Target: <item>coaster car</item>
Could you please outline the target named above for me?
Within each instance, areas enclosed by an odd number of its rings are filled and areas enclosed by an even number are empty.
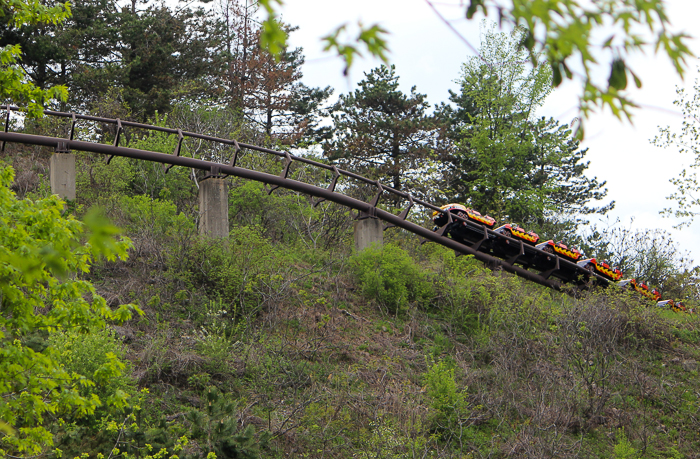
[[[463,205],[454,203],[441,206],[442,210],[446,211],[458,216],[485,226],[491,229],[495,224],[495,219],[487,215],[483,215],[478,212]],[[448,222],[448,218],[445,212],[434,211],[432,215],[433,221],[437,227],[442,227]]]
[[[605,260],[598,261],[594,258],[590,258],[584,260],[578,261],[577,264],[587,270],[601,275],[606,278],[614,281],[618,281],[622,277],[622,273],[620,269],[616,267],[612,268],[609,263]]]
[[[657,304],[658,307],[664,308],[668,307],[669,309],[673,303],[674,305],[674,301],[671,299],[668,300],[658,301]]]
[[[527,231],[515,223],[510,223],[501,226],[495,229],[494,231],[504,235],[512,237],[517,239],[521,239],[529,244],[534,245],[538,242],[539,236],[535,232],[531,231]]]
[[[688,312],[685,306],[681,301],[675,302],[675,301],[671,299],[669,300],[658,301],[657,304],[658,307],[667,307],[675,312]]]
[[[660,293],[655,289],[650,292],[648,285],[641,281],[638,282],[634,279],[629,279],[618,282],[618,286],[630,288],[640,293],[651,300],[658,302],[661,298]]]
[[[683,301],[676,301],[671,305],[671,309],[676,312],[688,312],[687,308],[685,306],[682,302]]]
[[[636,285],[642,289],[637,289],[635,290],[639,291],[646,296],[654,301],[658,301],[661,300],[661,296],[660,292],[656,289],[652,289],[650,290],[648,285],[642,281]]]
[[[582,254],[578,249],[574,248],[570,248],[560,241],[556,243],[552,240],[550,240],[536,245],[536,248],[546,252],[560,255],[565,258],[575,262],[579,260],[582,256]]]

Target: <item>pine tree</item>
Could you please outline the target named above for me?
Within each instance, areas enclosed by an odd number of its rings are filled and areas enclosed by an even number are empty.
[[[258,459],[260,455],[260,448],[266,446],[269,439],[269,433],[264,433],[256,437],[253,425],[249,424],[243,428],[239,428],[236,413],[235,404],[229,400],[215,388],[210,387],[205,391],[206,405],[204,411],[193,410],[188,413],[187,418],[190,424],[192,438],[200,441],[200,446],[207,452],[214,452],[217,458],[224,459]]]
[[[332,109],[334,125],[333,138],[323,143],[325,155],[340,166],[380,181],[398,190],[408,191],[423,198],[434,191],[434,183],[437,179],[435,162],[447,149],[439,135],[440,125],[432,115],[427,114],[429,105],[424,95],[416,92],[415,86],[408,95],[399,90],[399,78],[393,65],[379,67],[366,74],[353,94],[341,95],[339,102]]]
[[[208,94],[210,90],[205,83],[205,79],[213,70],[213,57],[210,50],[216,39],[209,35],[215,26],[203,9],[171,9],[165,6],[152,6],[140,12],[133,8],[129,11],[122,9],[119,25],[120,29],[121,69],[118,73],[117,86],[124,88],[124,96],[128,106],[143,120],[153,117],[155,112],[164,113],[170,111],[172,101],[178,97],[186,96],[196,98]]]

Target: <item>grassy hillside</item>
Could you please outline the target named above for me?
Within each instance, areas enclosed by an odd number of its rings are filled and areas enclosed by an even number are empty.
[[[196,190],[183,169],[164,175],[160,166],[115,158],[107,168],[99,157],[80,156],[78,198],[68,209],[80,216],[98,204],[134,243],[127,261],[98,263],[87,277],[111,306],[134,302],[146,312],[142,318],[85,335],[65,332],[50,338],[71,371],[89,375],[110,351],[126,364],[126,376],[97,387],[107,397],[119,390],[130,394],[129,406],[119,411],[105,409],[90,416],[75,416],[66,424],[56,424],[54,431],[63,456],[166,457],[271,458],[294,457],[325,458],[569,458],[667,458],[700,457],[699,397],[700,325],[696,316],[660,311],[632,294],[615,289],[557,293],[500,272],[491,272],[469,257],[461,257],[435,244],[420,245],[418,239],[395,228],[385,232],[385,247],[352,254],[352,221],[347,210],[327,203],[314,208],[308,198],[279,190],[269,196],[259,184],[233,180],[230,193],[231,232],[228,241],[210,240],[197,236]],[[46,194],[46,153],[13,155],[15,166],[25,165],[13,188],[23,197],[34,199]]]

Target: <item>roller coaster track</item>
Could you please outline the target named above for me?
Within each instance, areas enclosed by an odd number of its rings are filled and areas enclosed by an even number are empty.
[[[0,111],[6,111],[4,131],[0,131],[1,148],[4,152],[6,142],[51,147],[58,153],[81,151],[107,155],[107,163],[115,156],[162,163],[166,172],[174,165],[204,171],[210,176],[221,177],[233,176],[264,183],[273,187],[268,191],[281,187],[318,198],[317,204],[323,201],[330,201],[357,211],[363,216],[381,219],[388,224],[385,228],[398,227],[415,234],[427,241],[431,241],[452,249],[458,254],[471,255],[493,268],[498,268],[552,289],[561,290],[564,282],[585,282],[589,285],[608,285],[608,280],[572,262],[476,224],[448,212],[448,223],[435,232],[406,219],[416,205],[428,212],[444,212],[437,206],[413,197],[409,194],[386,186],[376,181],[333,166],[283,152],[226,139],[174,129],[122,120],[45,110],[45,116],[69,119],[70,129],[66,138],[42,136],[9,131],[11,114],[19,111],[18,107],[2,105]],[[119,146],[126,127],[164,133],[177,136],[177,143],[172,154],[168,154]],[[180,156],[182,143],[187,138],[210,142],[234,150],[227,164]],[[279,157],[284,161],[282,173],[278,175],[236,166],[242,149]],[[112,145],[92,141],[75,140],[76,123],[81,120],[114,125],[117,131]],[[290,168],[294,163],[326,170],[334,175],[327,188],[288,178]],[[356,181],[363,185],[374,189],[373,198],[367,202],[335,191],[340,177]],[[408,204],[398,215],[377,207],[381,197],[391,195]],[[461,242],[447,236],[447,228],[461,221],[471,236]]]

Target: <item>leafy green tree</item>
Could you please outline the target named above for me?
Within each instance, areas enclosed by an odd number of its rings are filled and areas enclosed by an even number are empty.
[[[68,96],[65,87],[61,86],[46,87],[27,81],[27,74],[22,65],[22,48],[20,44],[0,41],[0,97],[4,100],[9,100],[26,106],[29,116],[38,116],[42,115],[44,103],[52,99],[63,100]],[[29,2],[2,0],[0,4],[0,9],[3,13],[0,23],[0,27],[15,30],[30,26],[45,27],[58,24],[70,17],[70,3],[52,3]]]
[[[439,125],[434,117],[426,113],[429,105],[424,95],[416,92],[416,87],[412,88],[410,94],[404,94],[399,88],[399,80],[393,65],[379,67],[366,74],[365,79],[358,83],[359,88],[352,94],[340,96],[340,100],[332,109],[334,137],[323,144],[325,155],[342,167],[381,181],[398,190],[408,191],[417,195],[426,195],[430,186],[427,176],[434,171],[434,159],[447,149],[438,136]]]
[[[472,18],[478,10],[487,16],[489,8],[496,8],[500,19],[524,28],[528,31],[520,42],[529,52],[532,63],[536,62],[540,53],[544,53],[552,72],[554,86],[559,86],[563,80],[577,77],[578,67],[582,68],[582,90],[579,109],[585,118],[596,107],[607,107],[617,116],[630,116],[629,109],[634,105],[621,92],[627,87],[628,77],[634,80],[636,87],[641,87],[641,80],[626,64],[624,59],[626,54],[643,49],[647,45],[652,44],[667,54],[679,75],[684,73],[685,59],[693,55],[685,42],[689,37],[682,33],[672,33],[667,28],[670,24],[663,2],[656,0],[621,0],[589,3],[581,0],[511,0],[510,5],[504,8],[495,0],[470,0],[466,14],[467,18]],[[611,51],[606,65],[611,70],[606,84],[597,83],[593,74],[601,57],[592,53],[594,37],[599,30],[611,25],[622,33],[612,34],[603,44],[603,49]]]
[[[683,88],[676,89],[678,97],[673,103],[683,112],[683,121],[679,132],[674,132],[670,126],[659,127],[659,134],[651,141],[655,146],[665,148],[675,148],[682,153],[689,153],[694,156],[693,162],[689,167],[682,170],[678,177],[670,180],[672,184],[676,186],[677,190],[666,198],[675,202],[675,208],[666,208],[661,213],[666,216],[674,216],[683,220],[675,227],[680,228],[689,226],[700,213],[698,209],[700,205],[700,183],[697,172],[700,167],[700,144],[698,140],[700,125],[697,114],[700,109],[700,80],[696,78],[691,95]]]
[[[538,107],[542,105],[552,90],[550,73],[541,55],[535,65],[529,65],[528,53],[519,45],[526,31],[518,29],[509,34],[496,32],[496,24],[483,21],[481,25],[481,44],[478,56],[471,57],[462,67],[460,77],[456,82],[460,84],[460,93],[450,92],[450,99],[455,106],[447,106],[443,104],[440,108],[449,119],[451,125],[450,136],[458,138],[463,129],[474,124],[476,116],[486,117],[502,123],[509,123],[531,118]]]
[[[463,66],[460,82],[461,95],[451,94],[451,100],[458,105],[456,109],[445,108],[444,113],[454,127],[450,135],[457,144],[457,151],[452,161],[453,170],[448,177],[450,195],[460,202],[468,202],[479,210],[501,218],[508,217],[518,219],[528,216],[543,214],[546,191],[542,186],[546,180],[545,175],[530,177],[534,171],[531,122],[536,108],[541,105],[551,90],[551,75],[544,64],[528,69],[527,53],[518,46],[523,32],[510,35],[495,32],[492,24],[483,31],[480,56],[469,59]]]
[[[557,215],[580,215],[607,211],[612,205],[597,208],[588,206],[591,200],[604,198],[606,191],[601,183],[584,175],[588,163],[582,162],[587,150],[578,150],[579,142],[573,138],[569,128],[552,119],[537,118],[534,113],[551,92],[551,72],[542,60],[535,67],[530,66],[526,51],[519,46],[526,32],[518,29],[511,34],[496,33],[493,25],[484,30],[479,57],[470,58],[463,66],[459,94],[451,93],[451,99],[456,107],[442,106],[439,112],[454,127],[446,133],[456,144],[456,151],[451,160],[451,169],[447,175],[450,198],[462,202],[467,202],[479,211],[488,213],[497,218],[533,223],[542,228]],[[569,228],[580,221],[567,219]]]
[[[80,417],[94,413],[96,408],[104,404],[120,409],[126,405],[126,393],[118,391],[105,399],[99,399],[94,386],[119,376],[124,365],[113,355],[90,375],[71,374],[62,365],[54,347],[49,345],[49,337],[62,330],[87,331],[94,327],[103,328],[106,320],[125,321],[139,308],[125,304],[113,312],[89,281],[81,280],[80,275],[88,272],[93,261],[102,257],[112,260],[125,257],[129,240],[115,238],[118,231],[95,214],[89,214],[83,223],[70,216],[63,215],[64,203],[55,195],[39,201],[17,200],[9,188],[14,176],[12,168],[3,168],[0,174],[0,456],[32,456],[44,454],[53,444],[53,435],[49,422],[53,423],[53,418]]]
[[[659,289],[665,299],[698,299],[698,277],[700,273],[700,267],[696,266],[687,251],[683,251],[668,232],[660,229],[632,229],[619,226],[594,230],[591,239],[596,239],[595,248],[589,254],[609,261],[614,265],[620,268],[626,278],[635,278],[648,283],[651,287]]]

